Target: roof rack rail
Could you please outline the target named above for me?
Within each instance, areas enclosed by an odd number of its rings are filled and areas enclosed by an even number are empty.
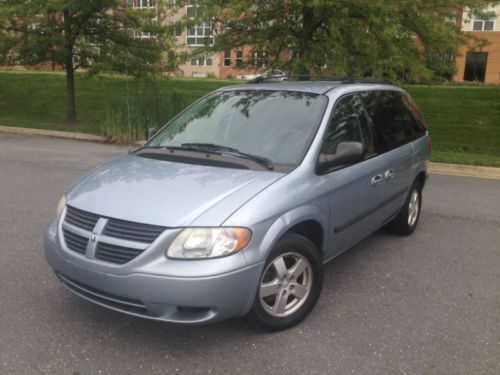
[[[272,82],[301,81],[326,81],[337,82],[343,84],[368,83],[366,84],[387,84],[391,85],[395,83],[388,79],[378,79],[369,77],[363,78],[359,78],[343,76],[329,76],[307,75],[276,75],[274,76],[259,76],[249,81],[248,80],[248,84],[256,84],[268,82]]]

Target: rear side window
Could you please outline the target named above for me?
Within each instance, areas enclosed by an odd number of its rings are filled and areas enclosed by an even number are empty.
[[[373,154],[375,150],[373,137],[369,127],[368,119],[361,100],[357,94],[344,97],[340,99],[335,108],[328,128],[321,152],[328,154],[335,154],[339,143],[344,142],[359,142],[363,144],[368,155]]]
[[[410,142],[424,135],[426,131],[420,113],[412,99],[407,94],[396,91],[368,91],[361,94],[364,103],[369,115],[373,122],[373,126],[378,140],[379,152],[386,152]]]

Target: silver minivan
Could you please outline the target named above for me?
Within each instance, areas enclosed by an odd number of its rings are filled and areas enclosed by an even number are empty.
[[[167,322],[197,324],[250,314],[265,329],[276,330],[291,327],[305,318],[317,301],[323,285],[323,265],[384,225],[400,234],[409,235],[415,230],[420,216],[423,189],[426,179],[426,165],[430,152],[430,139],[417,106],[405,91],[390,84],[350,80],[258,83],[225,87],[210,94],[196,102],[158,131],[144,146],[108,162],[80,179],[64,194],[58,206],[56,219],[47,229],[44,240],[45,255],[61,283],[74,293],[101,306],[132,315]]]

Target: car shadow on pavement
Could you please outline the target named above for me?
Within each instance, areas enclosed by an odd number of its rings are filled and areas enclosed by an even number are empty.
[[[205,353],[206,349],[222,344],[227,347],[232,345],[237,346],[254,341],[251,337],[263,340],[270,339],[291,337],[298,332],[321,331],[325,324],[325,319],[329,319],[333,328],[340,324],[338,320],[339,300],[359,291],[358,272],[365,272],[371,262],[383,262],[383,257],[392,256],[388,252],[394,251],[394,247],[388,249],[385,245],[399,237],[382,230],[380,230],[336,258],[325,267],[325,279],[324,288],[318,304],[306,320],[301,324],[286,331],[274,333],[267,332],[249,319],[244,317],[231,319],[214,324],[197,326],[181,325],[159,322],[129,316],[94,305],[75,296],[71,298],[71,310],[80,310],[79,317],[87,321],[82,324],[96,330],[95,334],[102,335],[101,328],[106,327],[105,340],[112,340],[119,345],[133,345],[149,351],[165,353],[179,357],[183,357],[199,353]]]

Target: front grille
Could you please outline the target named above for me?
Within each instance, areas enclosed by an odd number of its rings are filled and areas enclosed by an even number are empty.
[[[146,243],[152,243],[166,228],[158,226],[149,225],[115,219],[110,219],[107,224],[103,232],[105,235],[122,239]]]
[[[93,230],[100,216],[90,213],[74,208],[70,206],[67,206],[65,221],[68,223],[89,231]]]
[[[114,263],[124,264],[130,261],[142,253],[144,250],[139,249],[135,249],[113,245],[108,243],[100,242],[97,246],[96,253],[95,257],[102,260]]]
[[[59,273],[55,274],[63,284],[69,289],[75,293],[85,298],[102,305],[112,308],[131,313],[143,315],[149,315],[145,306],[141,301],[118,296],[102,291],[77,281]]]
[[[63,229],[64,239],[68,248],[72,250],[81,254],[85,254],[88,242],[89,239],[76,234],[65,229]]]
[[[85,254],[90,238],[95,234],[99,242],[90,244],[90,252],[92,255],[95,245],[95,258],[104,261],[116,264],[125,264],[132,260],[142,253],[167,228],[159,226],[138,223],[111,218],[106,217],[91,213],[69,206],[66,207],[66,214],[63,223],[63,232],[64,240],[68,249],[81,254]],[[136,242],[128,245],[126,241]]]

